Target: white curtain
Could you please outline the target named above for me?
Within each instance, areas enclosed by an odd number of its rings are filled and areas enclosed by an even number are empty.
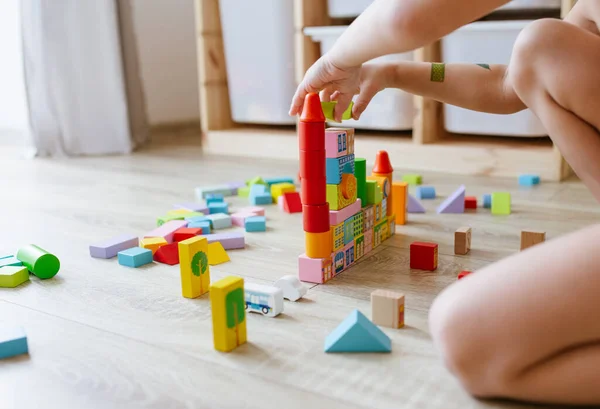
[[[32,139],[38,156],[121,154],[129,153],[147,139],[147,125],[133,33],[131,29],[129,7],[126,0],[119,2],[115,0],[22,0],[22,25],[25,75]]]

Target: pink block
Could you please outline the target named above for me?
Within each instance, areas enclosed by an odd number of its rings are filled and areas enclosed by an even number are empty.
[[[148,233],[143,236],[146,237],[163,237],[168,243],[172,243],[175,231],[188,225],[188,222],[184,220],[172,220],[165,223],[161,226]]]
[[[364,237],[365,249],[364,253],[366,256],[367,252],[367,248],[369,245],[372,250],[373,240],[373,236],[374,232],[371,228],[370,230],[364,232]]]
[[[336,158],[354,153],[354,131],[349,128],[327,128],[325,134],[325,140],[326,158]]]
[[[256,213],[244,212],[238,212],[231,215],[232,224],[237,226],[244,227],[245,225],[245,219],[249,217],[256,216],[258,215]]]
[[[249,206],[251,207],[246,207],[239,210],[238,213],[253,213],[258,216],[264,216],[265,214],[265,209],[261,207],[253,206]]]
[[[357,199],[354,203],[338,211],[330,211],[330,225],[333,226],[337,225],[343,222],[351,216],[361,211],[361,199]]]
[[[284,208],[284,200],[278,200],[282,197],[280,195],[277,199],[277,204],[280,210],[282,211],[286,210]]]
[[[303,254],[298,257],[299,265],[299,278],[301,281],[320,284],[325,282],[332,278],[332,266],[331,259],[313,259],[306,256],[306,254]]]

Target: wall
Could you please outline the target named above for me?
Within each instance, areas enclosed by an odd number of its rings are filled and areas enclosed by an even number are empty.
[[[138,42],[142,78],[149,120],[151,125],[199,120],[199,110],[198,81],[194,10],[194,0],[131,0],[133,11],[133,22]]]

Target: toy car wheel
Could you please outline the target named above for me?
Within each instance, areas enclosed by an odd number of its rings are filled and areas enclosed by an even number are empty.
[[[263,314],[266,314],[264,315],[268,314],[269,310],[267,307],[263,307],[262,310]]]

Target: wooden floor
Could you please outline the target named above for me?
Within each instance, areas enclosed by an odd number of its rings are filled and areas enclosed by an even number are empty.
[[[313,286],[301,302],[285,304],[285,313],[273,320],[253,313],[248,316],[248,344],[226,355],[213,349],[208,295],[191,301],[180,296],[179,268],[156,264],[136,269],[119,266],[116,260],[90,259],[88,244],[126,231],[141,235],[153,228],[156,219],[179,201],[191,201],[194,187],[246,179],[252,176],[295,176],[297,163],[203,156],[198,142],[175,135],[164,143],[157,143],[129,157],[84,158],[55,160],[19,158],[14,148],[0,148],[1,196],[0,253],[14,253],[20,245],[35,243],[58,255],[63,265],[55,279],[41,281],[33,277],[31,282],[14,289],[0,289],[0,325],[23,325],[28,333],[30,355],[0,362],[0,407],[5,408],[328,408],[432,408],[447,409],[525,407],[505,402],[483,402],[472,399],[443,367],[428,335],[427,311],[439,291],[456,282],[456,274],[463,269],[476,269],[518,251],[521,228],[544,229],[550,239],[600,220],[600,208],[578,180],[561,184],[544,183],[533,189],[519,189],[515,180],[505,180],[424,174],[425,183],[436,187],[439,195],[446,196],[463,182],[471,196],[504,189],[513,192],[513,214],[508,217],[493,217],[484,209],[462,215],[437,215],[434,210],[440,200],[424,201],[428,214],[410,216],[408,225],[398,227],[396,235],[327,285]],[[268,232],[247,234],[247,249],[230,252],[232,262],[210,268],[213,281],[229,274],[243,276],[248,282],[269,283],[283,275],[296,273],[297,257],[303,250],[302,215],[287,215],[272,206],[267,209]],[[398,290],[406,294],[407,328],[400,330],[385,330],[393,342],[393,354],[323,354],[323,339],[355,307],[370,316],[369,293],[378,288]],[[439,269],[434,272],[411,271],[408,266],[408,245],[416,239],[436,241],[440,246]],[[468,256],[453,256],[453,231],[464,224],[473,227],[473,249]],[[235,209],[246,204],[236,197],[231,202]],[[396,162],[395,178],[400,178],[402,164]]]

